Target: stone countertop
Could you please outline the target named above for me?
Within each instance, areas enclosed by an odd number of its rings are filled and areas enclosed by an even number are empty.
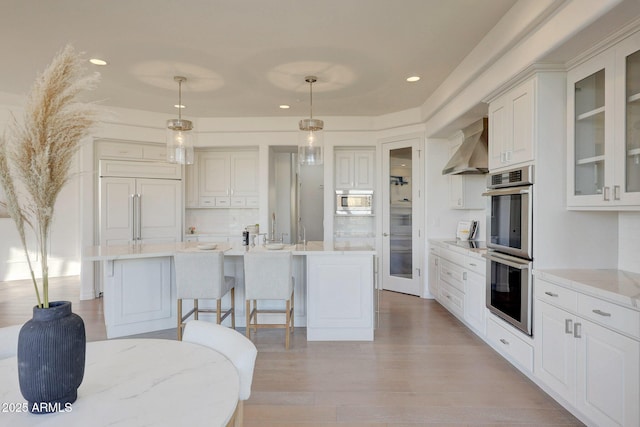
[[[479,246],[477,248],[469,247],[469,241],[465,241],[457,240],[454,238],[436,238],[432,239],[429,239],[429,243],[455,251],[460,253],[478,258],[481,258],[483,254],[487,252],[486,245],[484,241],[472,241]]]
[[[172,256],[179,251],[190,250],[199,251],[198,245],[205,245],[205,243],[193,242],[181,242],[177,243],[153,244],[118,245],[114,246],[93,246],[84,248],[82,261],[107,261],[123,259],[134,259]],[[330,246],[322,242],[313,241],[303,245],[286,245],[282,250],[292,252],[295,256],[333,254],[372,255],[376,255],[376,251],[367,247],[339,247]],[[224,251],[227,256],[240,256],[249,251],[268,251],[263,245],[250,246],[246,247],[241,245],[225,243],[216,244],[216,249]]]
[[[534,276],[571,289],[627,307],[640,311],[640,274],[622,270],[612,269],[533,269]]]

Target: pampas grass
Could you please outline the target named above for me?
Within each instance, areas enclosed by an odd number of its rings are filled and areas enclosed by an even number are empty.
[[[84,61],[71,46],[66,46],[53,60],[47,69],[36,80],[29,95],[22,125],[14,118],[10,124],[7,135],[0,138],[0,183],[6,195],[6,208],[16,225],[27,260],[39,307],[49,308],[48,277],[48,240],[53,218],[55,203],[60,192],[69,179],[71,162],[80,147],[81,140],[86,137],[97,120],[97,109],[91,105],[81,104],[75,101],[81,91],[93,89],[99,80],[99,73],[85,75]],[[28,228],[36,235],[36,243],[41,262],[41,287],[39,287],[31,258],[28,250],[26,234]]]

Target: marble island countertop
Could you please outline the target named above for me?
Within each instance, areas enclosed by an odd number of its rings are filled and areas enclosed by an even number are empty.
[[[640,311],[640,274],[616,269],[534,269],[534,276],[557,284],[572,289],[618,304]]]
[[[106,261],[122,259],[134,259],[173,256],[177,251],[192,250],[209,250],[199,248],[212,243],[190,242],[180,242],[178,243],[159,243],[149,244],[143,243],[127,245],[103,246],[96,246],[86,247],[83,252],[83,261]],[[312,241],[305,244],[297,244],[285,245],[281,250],[290,251],[295,255],[350,254],[376,255],[374,248],[366,247],[334,246],[321,241]],[[250,246],[246,247],[238,244],[224,243],[215,244],[215,249],[224,251],[227,256],[241,256],[250,251],[268,251],[263,245]]]

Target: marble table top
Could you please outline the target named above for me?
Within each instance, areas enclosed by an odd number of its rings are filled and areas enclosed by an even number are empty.
[[[231,418],[237,405],[239,393],[239,376],[231,362],[221,354],[211,349],[195,344],[171,340],[153,339],[119,339],[88,343],[84,379],[78,391],[78,398],[67,411],[39,415],[22,412],[26,403],[19,390],[16,357],[0,360],[0,425],[13,426],[170,426],[193,425],[225,426]]]

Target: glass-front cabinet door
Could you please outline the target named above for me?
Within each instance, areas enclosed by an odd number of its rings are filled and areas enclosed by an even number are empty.
[[[619,76],[619,84],[616,90],[623,94],[618,103],[619,108],[624,112],[616,123],[616,129],[620,131],[616,136],[616,141],[618,141],[619,153],[616,157],[616,175],[614,184],[613,197],[618,204],[627,205],[640,205],[640,34],[637,34],[620,43],[616,50],[617,55],[616,72],[625,74]]]
[[[606,204],[612,197],[611,191],[613,148],[612,115],[614,106],[612,81],[613,77],[613,55],[605,54],[594,58],[586,63],[569,71],[568,76],[568,122],[569,134],[568,143],[569,151],[568,202],[569,206],[593,206]]]

